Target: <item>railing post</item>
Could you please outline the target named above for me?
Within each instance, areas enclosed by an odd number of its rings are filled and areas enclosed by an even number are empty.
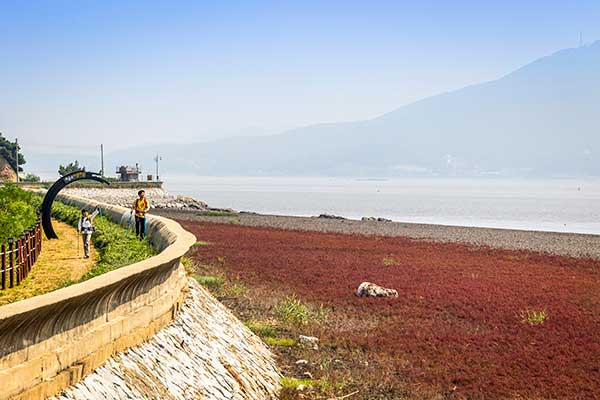
[[[6,245],[2,243],[1,250],[2,254],[1,255],[1,286],[2,290],[6,289]]]
[[[9,246],[9,286],[11,289],[14,285],[14,263],[15,259],[14,254],[14,240],[15,239],[11,238],[8,240]]]
[[[33,231],[32,235],[33,245],[32,244],[33,250],[33,263],[34,265],[37,260],[38,253],[37,238],[37,224],[36,224]]]
[[[31,265],[31,253],[30,251],[31,233],[29,229],[25,234],[24,245],[24,253],[25,255],[23,272],[22,276],[22,280],[24,280],[27,276],[29,272]]]
[[[29,235],[28,245],[29,263],[28,267],[27,274],[31,271],[32,266],[35,261],[35,256],[34,252],[33,239],[34,228],[31,228],[28,235]]]
[[[41,223],[42,222],[38,221],[38,239],[39,247],[38,252],[39,254],[42,250],[42,245],[43,237]]]
[[[22,252],[22,237],[17,238],[16,246],[17,250],[16,263],[15,265],[16,269],[16,286],[20,285],[21,280],[22,268],[21,269],[23,253]]]

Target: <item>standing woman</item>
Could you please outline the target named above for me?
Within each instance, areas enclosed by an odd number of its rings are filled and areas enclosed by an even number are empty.
[[[78,226],[78,233],[82,234],[84,252],[85,258],[89,258],[90,244],[90,240],[91,236],[94,231],[93,220],[100,210],[96,209],[90,216],[86,209],[82,209],[81,212],[82,216],[79,221]]]
[[[138,197],[135,201],[133,205],[133,211],[135,212],[135,216],[136,236],[143,240],[145,233],[145,215],[150,207],[149,202],[145,196],[145,191],[141,189],[138,193]]]

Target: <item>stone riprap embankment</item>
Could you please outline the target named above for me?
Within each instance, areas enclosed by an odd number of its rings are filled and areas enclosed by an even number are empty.
[[[61,191],[61,193],[77,196],[127,208],[131,208],[134,201],[137,197],[138,189],[123,188],[113,189],[109,187],[105,188],[67,188]],[[151,208],[160,209],[192,210],[203,211],[209,211],[211,210],[206,203],[197,200],[190,197],[178,195],[172,195],[160,188],[150,188],[144,189],[151,204]]]
[[[156,334],[150,341],[117,355],[73,387],[54,398],[79,400],[96,399],[190,399],[195,398],[221,400],[258,400],[275,399],[280,385],[280,376],[270,352],[263,342],[248,329],[202,287],[190,279],[190,290],[175,320]]]

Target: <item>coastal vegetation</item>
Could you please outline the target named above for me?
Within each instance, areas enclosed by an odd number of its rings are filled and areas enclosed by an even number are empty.
[[[0,186],[0,244],[5,243],[10,238],[15,238],[27,229],[34,225],[37,220],[37,216],[35,208],[32,203],[33,195],[25,191],[14,185],[8,185]]]
[[[74,160],[76,161],[70,163],[66,165],[59,165],[58,172],[61,176],[64,176],[73,172],[79,171],[81,170],[85,171],[85,167],[82,165],[80,165],[78,160]]]
[[[277,356],[284,377],[281,399],[351,398],[355,399],[430,398],[593,398],[600,388],[598,370],[593,360],[598,357],[597,334],[600,274],[600,261],[524,251],[495,249],[483,246],[414,240],[400,237],[365,236],[241,226],[226,223],[179,221],[184,227],[211,246],[195,246],[189,251],[188,269],[197,275],[222,277],[219,288],[210,288],[214,295],[266,343]],[[365,279],[398,289],[399,298],[357,298],[356,287]],[[318,348],[303,345],[301,335],[318,338]],[[227,288],[243,284],[247,291],[237,295]],[[530,385],[542,374],[546,380],[544,385]],[[571,332],[581,332],[575,340]]]

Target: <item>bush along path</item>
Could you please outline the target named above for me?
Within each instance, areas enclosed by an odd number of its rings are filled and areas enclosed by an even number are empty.
[[[4,243],[10,238],[16,238],[24,231],[34,225],[37,220],[37,216],[35,211],[35,207],[32,205],[33,197],[32,193],[26,192],[14,185],[5,185],[0,188],[0,243]]]
[[[146,240],[138,240],[135,236],[134,232],[126,230],[119,225],[112,222],[100,214],[94,220],[95,230],[92,236],[92,242],[98,252],[98,262],[90,271],[83,276],[81,280],[86,280],[91,278],[133,263],[149,258],[156,254],[150,243]],[[77,226],[81,213],[80,209],[58,202],[54,202],[52,210],[52,217],[75,227]]]

